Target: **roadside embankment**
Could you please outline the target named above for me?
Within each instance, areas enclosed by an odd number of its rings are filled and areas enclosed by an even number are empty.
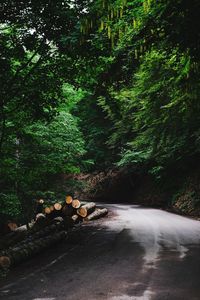
[[[152,175],[145,173],[141,173],[124,169],[110,169],[110,170],[88,174],[75,175],[74,179],[81,182],[84,188],[81,192],[77,192],[77,197],[80,197],[82,200],[89,199],[93,201],[98,201],[110,203],[127,203],[138,204],[151,207],[160,207],[165,209],[169,209],[177,213],[186,215],[197,218],[200,218],[200,172],[197,170],[192,170],[182,176],[181,180],[176,179],[175,175],[167,179],[157,180]]]

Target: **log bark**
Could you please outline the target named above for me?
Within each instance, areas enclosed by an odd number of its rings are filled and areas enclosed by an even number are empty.
[[[70,217],[76,213],[76,211],[72,206],[71,204],[65,204],[62,209],[62,212],[63,216],[68,217]]]
[[[82,221],[82,218],[78,215],[76,214],[72,216],[71,219],[73,220],[74,224],[76,224]]]
[[[21,241],[27,237],[29,233],[35,231],[35,229],[33,229],[33,225],[31,223],[31,227],[30,231],[27,230],[27,226],[25,225],[21,225],[23,226],[18,227],[13,231],[9,233],[8,234],[3,236],[0,240],[0,250],[8,248],[12,246]]]
[[[6,248],[8,248],[14,245],[25,238],[26,238],[27,234],[27,230],[25,231],[17,231],[10,233],[6,235],[2,238],[1,237],[0,244],[0,250],[2,250]]]
[[[98,219],[105,216],[106,214],[107,216],[108,210],[105,208],[101,209],[97,208],[97,209],[86,217],[84,219],[85,221],[89,221],[93,220]]]
[[[19,227],[14,230],[14,232],[27,232],[27,226],[25,225],[23,225]],[[30,224],[29,225],[30,227]]]
[[[89,214],[93,212],[95,210],[96,204],[94,202],[90,202],[86,204],[85,204],[82,206],[77,210],[77,214],[84,218]]]
[[[39,199],[38,201],[37,199],[37,205],[35,214],[42,213],[44,208],[44,200],[43,199]]]
[[[5,266],[5,261],[9,262],[8,266],[16,264],[40,252],[53,244],[54,244],[60,241],[66,237],[67,235],[66,231],[61,231],[38,239],[33,242],[28,242],[24,245],[17,246],[7,251],[2,255],[0,257],[0,266],[3,267]]]
[[[51,221],[53,222],[50,225],[46,226],[43,228],[38,230],[38,228],[33,227],[30,231],[22,232],[20,232],[20,236],[17,236],[18,238],[17,240],[16,237],[15,237],[10,240],[10,243],[6,243],[8,244],[3,246],[5,247],[2,249],[1,247],[1,250],[6,249],[8,249],[7,250],[13,246],[16,247],[20,246],[25,245],[29,242],[33,242],[39,238],[43,237],[49,234],[52,234],[60,230],[64,230],[65,226],[65,223],[63,219],[61,218],[57,218]],[[18,234],[19,235],[19,231]]]
[[[35,219],[36,219],[34,226],[40,227],[44,227],[44,226],[48,225],[49,221],[44,214],[40,213],[38,214],[37,214]]]
[[[0,248],[1,251],[0,256],[0,267],[4,268],[4,267],[9,266],[11,260],[11,264],[12,264],[32,255],[31,253],[40,252],[43,248],[48,246],[50,242],[50,245],[55,240],[57,240],[57,238],[54,239],[55,234],[58,234],[57,236],[59,240],[59,233],[64,231],[72,227],[76,222],[70,217],[66,217],[63,221],[63,217],[57,217],[51,221],[51,224],[43,228],[38,230],[38,226],[33,226],[29,232],[24,225],[22,226],[23,230],[17,230],[21,228],[19,228],[14,232],[8,235],[8,240],[4,240],[4,244]],[[44,241],[48,240],[47,244],[42,242]],[[50,238],[52,235],[52,239]]]

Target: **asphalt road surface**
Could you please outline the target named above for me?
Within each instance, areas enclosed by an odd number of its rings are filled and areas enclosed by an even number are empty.
[[[104,300],[195,300],[200,300],[200,222],[160,210],[127,205],[107,205],[111,214],[106,218],[84,225],[79,229],[74,230],[67,240],[13,269],[6,279],[1,280],[0,287],[0,299],[11,300]]]

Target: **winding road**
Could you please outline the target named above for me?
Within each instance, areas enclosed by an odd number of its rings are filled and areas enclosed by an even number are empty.
[[[7,278],[2,280],[0,284],[0,299],[13,300],[131,300],[200,300],[200,222],[161,210],[157,209],[144,208],[132,205],[107,205],[110,212],[107,218],[83,225],[72,232],[67,240],[36,257],[13,269],[9,274]]]

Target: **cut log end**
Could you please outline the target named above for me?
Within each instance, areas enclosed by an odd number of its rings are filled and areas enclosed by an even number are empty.
[[[77,210],[77,214],[84,218],[90,213],[94,211],[96,206],[97,205],[93,202],[90,202],[86,204],[81,207]]]
[[[0,256],[0,267],[4,269],[8,269],[10,267],[11,263],[11,261],[9,257],[5,256]]]
[[[44,204],[44,200],[43,199],[39,199],[38,202],[40,204]]]
[[[77,213],[82,217],[85,218],[87,215],[87,209],[83,207],[79,209]]]
[[[76,209],[80,208],[81,204],[81,203],[78,199],[74,199],[72,202],[72,207]]]
[[[54,206],[53,205],[49,207],[50,211],[52,212],[54,210]]]
[[[11,231],[12,231],[16,230],[18,226],[17,225],[16,223],[11,223],[11,222],[7,224]]]
[[[73,200],[74,199],[70,196],[66,196],[66,202],[67,204],[71,204]]]
[[[60,211],[62,209],[62,205],[59,203],[55,203],[54,206],[55,210]]]
[[[47,214],[50,214],[51,212],[51,208],[49,207],[45,207],[44,211],[46,215]]]

